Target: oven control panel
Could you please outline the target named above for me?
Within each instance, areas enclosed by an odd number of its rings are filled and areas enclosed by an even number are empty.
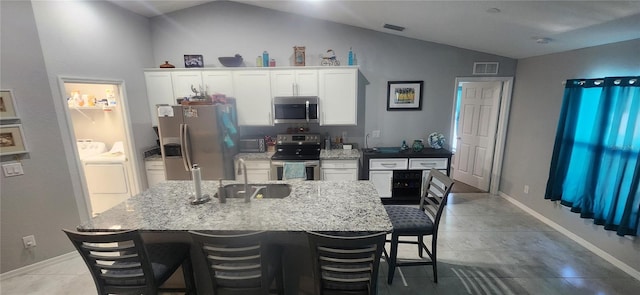
[[[320,144],[321,140],[321,134],[277,134],[277,144]]]

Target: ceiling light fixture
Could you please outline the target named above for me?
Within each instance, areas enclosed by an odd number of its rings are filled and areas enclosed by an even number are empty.
[[[405,27],[393,25],[391,24],[384,24],[383,28],[389,29],[391,30],[400,31],[400,32],[406,29],[405,28]]]
[[[542,44],[547,44],[552,41],[552,39],[547,37],[546,37],[535,36],[531,38],[537,42],[535,43]]]

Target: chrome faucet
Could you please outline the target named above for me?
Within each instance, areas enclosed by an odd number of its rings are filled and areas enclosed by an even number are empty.
[[[244,191],[237,192],[239,193],[243,193],[245,202],[250,202],[249,190],[247,172],[246,164],[244,160],[245,159],[239,158],[239,163],[238,172],[243,169],[242,173],[244,174]]]

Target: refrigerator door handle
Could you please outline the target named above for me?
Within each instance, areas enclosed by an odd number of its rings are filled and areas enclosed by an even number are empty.
[[[186,143],[185,124],[180,124],[180,142],[182,158],[185,171],[190,171],[189,166],[187,160]]]
[[[193,164],[191,160],[191,156],[190,152],[191,150],[190,145],[190,141],[188,128],[188,124],[184,124],[184,143],[186,155],[187,171],[190,171],[193,166]]]

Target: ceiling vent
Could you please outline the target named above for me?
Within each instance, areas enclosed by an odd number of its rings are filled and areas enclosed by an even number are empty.
[[[473,75],[497,75],[498,73],[498,69],[499,63],[497,62],[474,62],[473,69]]]
[[[400,32],[406,29],[405,28],[405,27],[393,25],[391,24],[384,24],[383,28],[389,29],[391,30],[400,31]]]

